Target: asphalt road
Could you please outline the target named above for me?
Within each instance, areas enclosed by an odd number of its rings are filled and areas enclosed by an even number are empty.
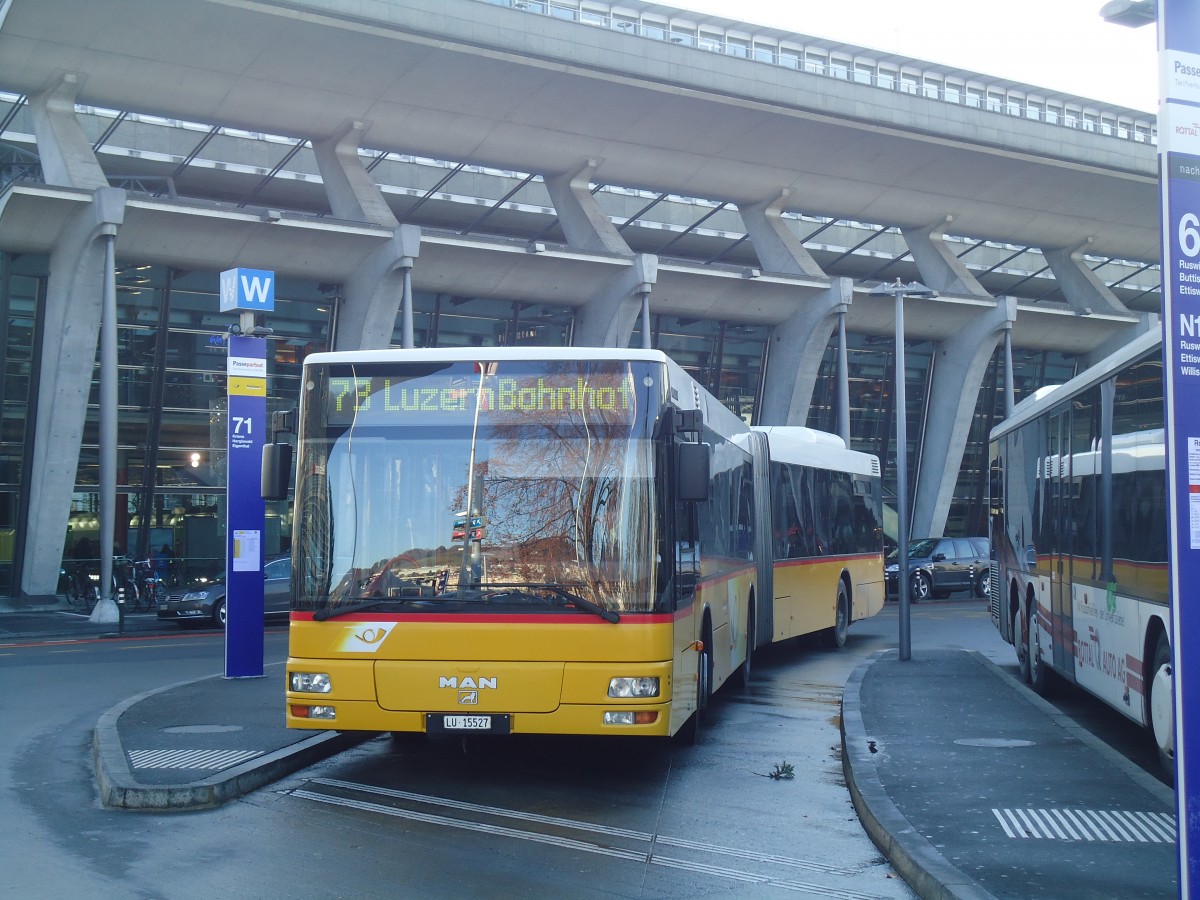
[[[866,837],[849,801],[839,762],[838,707],[845,679],[870,654],[896,644],[896,607],[891,603],[878,617],[853,626],[846,649],[833,652],[808,639],[759,652],[750,690],[721,692],[700,746],[686,748],[662,742],[532,738],[432,742],[377,739],[217,810],[179,814],[128,813],[99,806],[90,759],[91,732],[100,714],[115,703],[149,688],[221,672],[223,645],[220,633],[164,630],[128,639],[0,648],[6,729],[0,730],[0,870],[13,896],[107,896],[164,898],[385,896],[458,897],[771,897],[906,898],[914,896]],[[913,606],[913,653],[932,647],[972,648],[1015,670],[1011,647],[999,641],[981,600]],[[284,629],[268,628],[266,658],[269,672],[287,655]],[[773,778],[791,766],[794,779]]]

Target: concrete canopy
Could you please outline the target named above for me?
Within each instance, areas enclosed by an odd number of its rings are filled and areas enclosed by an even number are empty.
[[[315,139],[336,133],[349,118],[367,122],[367,146],[541,173],[568,172],[589,156],[599,160],[595,180],[749,205],[790,187],[794,211],[915,228],[954,215],[956,234],[1039,247],[1069,247],[1091,237],[1090,253],[1150,261],[1158,259],[1157,174],[1154,147],[974,109],[727,57],[466,0],[123,0],[118,4],[79,0],[14,0],[0,28],[0,87],[35,94],[69,71],[80,75],[79,102]]]

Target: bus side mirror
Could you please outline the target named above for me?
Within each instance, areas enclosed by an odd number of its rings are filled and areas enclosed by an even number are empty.
[[[677,496],[680,501],[691,502],[707,501],[709,494],[711,445],[704,443],[679,443],[675,445],[677,486]]]
[[[263,445],[261,484],[261,495],[264,500],[286,500],[291,479],[292,455],[293,449],[291,445],[284,443],[269,443]]]

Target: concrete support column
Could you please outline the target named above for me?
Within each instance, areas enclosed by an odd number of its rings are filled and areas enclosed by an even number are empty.
[[[123,222],[126,194],[123,190],[105,187],[96,191],[92,202],[78,212],[65,227],[50,255],[46,300],[45,331],[41,336],[41,369],[38,384],[38,416],[35,426],[33,460],[29,473],[29,504],[24,516],[25,540],[21,588],[22,595],[42,596],[55,594],[77,470],[97,347],[106,280],[113,274],[105,271],[106,246]]]
[[[845,326],[845,317],[849,305],[843,303],[837,315],[838,353],[837,432],[848,448],[850,444],[850,408],[848,378],[848,355],[847,338]]]
[[[396,228],[399,223],[383,196],[378,186],[364,166],[358,152],[367,123],[352,120],[339,133],[313,143],[314,154],[326,191],[332,213],[337,218],[352,221],[361,221]]]
[[[390,346],[398,313],[404,316],[405,337],[411,342],[411,279],[409,275],[419,253],[421,232],[417,226],[401,225],[396,228],[391,239],[371,253],[344,286],[333,350],[382,349]]]
[[[941,342],[936,355],[923,435],[922,452],[913,504],[912,533],[921,536],[940,536],[944,531],[980,389],[993,353],[1002,336],[1015,320],[1017,311],[1016,298],[1002,296],[993,310],[986,312],[951,339]]]
[[[1012,341],[1012,329],[1010,324],[1003,332],[1004,342],[1004,419],[1012,416],[1015,406],[1015,380]]]
[[[799,237],[794,234],[782,218],[783,207],[791,195],[791,190],[784,188],[775,196],[749,206],[739,207],[739,212],[752,244],[764,271],[810,277],[824,278],[825,274],[803,245]]]
[[[44,178],[47,184],[93,190],[108,187],[108,182],[76,117],[74,104],[80,85],[78,76],[74,73],[67,73],[28,100]]]
[[[1043,249],[1042,252],[1069,304],[1079,314],[1101,313],[1134,317],[1134,315],[1091,270],[1082,257],[1091,242],[1091,238],[1075,248]]]
[[[953,221],[953,216],[946,215],[943,222],[923,228],[901,229],[902,234],[920,273],[922,284],[942,294],[963,295],[990,298],[990,294],[986,291],[947,245],[944,239],[945,228]]]
[[[763,377],[765,384],[759,421],[765,425],[805,425],[822,359],[831,335],[838,324],[838,316],[844,313],[852,300],[853,281],[848,278],[835,278],[825,292],[804,297],[791,317],[773,329],[767,367]]]
[[[573,249],[586,252],[598,252],[629,256],[634,254],[617,229],[600,208],[590,190],[590,178],[599,164],[599,160],[589,159],[579,169],[565,174],[545,175],[543,179],[569,246]]]
[[[638,254],[633,259],[630,266],[596,297],[589,301],[579,310],[572,342],[574,346],[607,347],[627,347],[633,327],[643,309],[643,297],[647,297],[656,281],[658,256],[650,254]],[[648,301],[645,308],[648,314]]]

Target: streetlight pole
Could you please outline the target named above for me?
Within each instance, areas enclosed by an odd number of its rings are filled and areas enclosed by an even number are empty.
[[[899,612],[899,659],[908,661],[911,656],[911,626],[909,576],[907,563],[909,548],[909,516],[907,490],[906,370],[904,336],[903,301],[906,296],[926,298],[936,296],[936,292],[915,281],[905,284],[898,279],[893,284],[881,283],[869,291],[869,295],[882,296],[890,295],[894,298],[895,312],[895,372],[896,465],[897,541],[897,581]]]

